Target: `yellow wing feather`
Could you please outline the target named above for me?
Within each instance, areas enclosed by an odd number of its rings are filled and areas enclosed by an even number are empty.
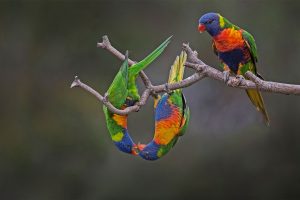
[[[184,65],[187,59],[187,55],[186,52],[182,51],[180,55],[181,56],[177,56],[171,68],[169,75],[168,83],[174,83],[182,80],[183,78],[185,66]]]

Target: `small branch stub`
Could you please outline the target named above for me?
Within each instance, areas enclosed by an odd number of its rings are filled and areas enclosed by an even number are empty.
[[[79,79],[77,75],[76,77],[75,75],[74,80],[71,85],[70,88],[78,87],[79,85],[80,80]]]

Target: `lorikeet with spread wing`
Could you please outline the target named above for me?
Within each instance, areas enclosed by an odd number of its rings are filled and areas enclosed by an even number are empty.
[[[243,77],[247,71],[250,71],[261,78],[261,77],[257,72],[256,66],[257,60],[257,50],[254,38],[251,34],[228,21],[228,20],[217,13],[208,13],[204,15],[199,19],[198,31],[202,32],[207,31],[212,37],[212,43],[213,49],[215,53],[221,61],[224,72],[230,72]],[[263,98],[258,89],[247,89],[246,91],[252,103],[253,103],[257,110],[261,112],[267,125],[269,125],[269,118],[267,112],[265,108]],[[224,73],[228,75],[228,73]]]
[[[182,92],[182,89],[178,89],[172,92],[164,94],[162,97],[158,97],[155,101],[154,108],[155,106],[155,132],[154,137],[152,141],[146,145],[142,144],[137,144],[140,151],[139,154],[141,157],[147,160],[155,160],[163,156],[170,151],[177,141],[179,137],[183,135],[187,127],[189,121],[190,113],[188,106],[186,105],[186,101]],[[179,58],[178,55],[170,71],[168,83],[173,83],[181,81],[183,79],[184,69],[184,65],[187,56],[185,52],[182,52]]]
[[[127,107],[132,105],[139,100],[140,96],[139,96],[137,87],[136,83],[136,79],[140,71],[147,67],[150,64],[163,52],[166,47],[170,42],[171,37],[166,40],[157,48],[143,60],[133,65],[129,69],[128,64],[128,56],[126,52],[126,58],[119,71],[115,77],[107,92],[108,98],[112,105],[119,109],[124,109]],[[122,151],[126,153],[130,153],[136,155],[136,146],[129,134],[127,127],[127,115],[121,115],[115,114],[108,110],[106,106],[103,106],[105,116],[108,130],[110,134],[113,141],[120,151]]]

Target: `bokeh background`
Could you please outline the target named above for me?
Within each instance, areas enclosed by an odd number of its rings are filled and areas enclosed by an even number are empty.
[[[184,199],[300,199],[300,133],[299,129],[300,101],[299,97],[264,93],[265,102],[271,119],[271,127],[266,127],[260,115],[251,104],[244,91],[226,87],[223,83],[207,79],[183,90],[191,108],[191,121],[186,134],[169,154],[157,161],[151,162],[120,153],[112,143],[107,131],[101,104],[92,96],[80,89],[69,89],[75,74],[103,94],[107,89],[122,62],[104,50],[96,48],[96,43],[107,33],[113,45],[121,51],[129,50],[131,59],[140,60],[171,34],[174,39],[165,52],[146,72],[155,84],[166,82],[169,69],[176,55],[180,53],[182,42],[189,42],[192,48],[198,51],[200,57],[205,63],[218,67],[218,61],[212,52],[210,38],[207,33],[199,34],[197,30],[197,20],[203,14],[210,11],[219,12],[254,35],[258,47],[259,59],[258,70],[268,80],[295,83],[300,84],[300,30],[299,26],[300,12],[300,2],[296,0],[268,1],[192,1],[186,0],[116,1],[0,1],[0,66],[1,70],[0,87],[1,96],[0,135],[0,199],[45,200],[76,199]],[[154,126],[152,103],[150,99],[148,103],[140,112],[130,115],[129,128],[136,142],[140,141],[145,143],[151,140]],[[186,75],[191,73],[188,69]]]

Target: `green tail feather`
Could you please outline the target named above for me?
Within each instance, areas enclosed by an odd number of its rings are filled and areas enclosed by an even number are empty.
[[[250,90],[246,90],[246,92],[252,103],[253,103],[257,110],[261,112],[264,118],[264,120],[267,126],[271,125],[270,124],[270,120],[268,116],[268,114],[265,108],[263,99],[260,92],[258,90],[254,89],[248,89]]]
[[[165,49],[170,42],[172,37],[171,35],[169,38],[168,38],[158,47],[150,54],[145,58],[141,61],[133,65],[129,68],[128,87],[129,92],[128,96],[134,100],[139,100],[140,97],[138,93],[138,89],[136,85],[136,79],[139,73],[155,60]]]
[[[144,69],[156,59],[164,50],[170,42],[172,37],[171,35],[169,38],[168,38],[158,47],[150,54],[145,58],[141,61],[131,66],[129,70],[129,77],[133,76],[138,75],[139,72]]]

